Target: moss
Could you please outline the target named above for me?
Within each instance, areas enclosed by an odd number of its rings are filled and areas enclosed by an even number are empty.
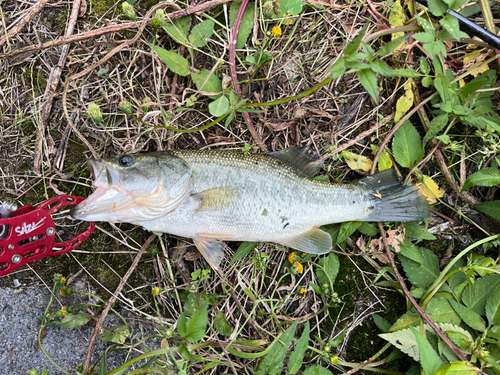
[[[91,10],[90,14],[97,17],[101,17],[108,13],[110,9],[116,6],[116,4],[121,4],[122,1],[110,0],[97,0],[92,2]]]
[[[67,9],[62,11],[58,14],[58,15],[56,19],[57,26],[62,30],[65,30],[67,25],[68,19],[70,13],[69,9]]]
[[[325,321],[324,330],[327,334],[331,334],[331,330],[335,329],[337,330],[346,328],[344,327],[335,326],[336,322],[341,321],[346,318],[349,325],[354,319],[351,314],[358,315],[369,306],[376,302],[375,298],[365,285],[358,282],[363,279],[360,270],[369,272],[373,272],[373,268],[360,257],[351,257],[351,259],[345,256],[339,255],[340,265],[340,269],[335,284],[334,288],[343,302],[343,306],[330,309],[330,314],[331,319],[329,322]],[[372,356],[387,343],[378,336],[381,332],[374,323],[372,318],[366,318],[363,323],[354,329],[348,337],[348,350],[346,354],[346,360],[353,362],[363,362]],[[405,302],[403,297],[395,291],[391,291],[379,289],[376,296],[384,303],[385,311],[382,316],[391,323],[396,321],[405,311]],[[398,370],[401,363],[391,363],[389,368]]]

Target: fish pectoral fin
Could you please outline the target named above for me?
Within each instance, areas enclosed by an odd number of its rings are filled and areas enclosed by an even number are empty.
[[[318,154],[311,150],[307,146],[303,147],[297,146],[278,151],[267,153],[265,154],[277,158],[284,162],[293,166],[303,172],[307,176],[311,178],[315,175],[321,170],[323,163]]]
[[[225,187],[220,187],[206,190],[201,192],[192,194],[192,198],[200,200],[200,205],[197,210],[197,212],[210,209],[218,209],[225,208],[229,204],[233,202],[238,198],[239,194],[238,188],[230,186],[223,186]]]
[[[298,236],[292,238],[282,243],[284,245],[300,251],[313,254],[325,254],[330,252],[332,248],[332,240],[330,235],[326,232],[320,229],[314,228],[307,232]]]
[[[220,265],[224,257],[224,249],[228,247],[225,243],[219,240],[211,239],[199,238],[195,238],[194,243],[199,251],[214,270],[218,270]]]

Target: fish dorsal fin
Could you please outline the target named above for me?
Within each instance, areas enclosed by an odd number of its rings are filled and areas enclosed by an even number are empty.
[[[194,243],[199,251],[214,270],[218,270],[221,263],[224,257],[224,250],[228,247],[225,243],[219,240],[212,239],[208,239],[199,237],[194,239]]]
[[[222,187],[214,188],[197,193],[192,194],[192,198],[200,200],[200,205],[197,210],[197,212],[210,209],[220,209],[225,208],[229,204],[235,201],[239,195],[239,191],[238,188],[230,186],[226,186]]]
[[[297,146],[295,147],[289,148],[279,151],[271,152],[265,154],[277,158],[284,162],[293,166],[302,172],[307,176],[311,178],[318,173],[324,162],[320,160],[319,155],[306,146],[302,147]]]
[[[326,232],[320,229],[314,228],[309,231],[300,235],[283,242],[284,245],[303,252],[314,254],[325,254],[330,252],[332,248],[332,239],[330,235]]]

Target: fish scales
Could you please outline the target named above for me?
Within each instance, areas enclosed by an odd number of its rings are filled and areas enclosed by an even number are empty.
[[[166,233],[191,238],[213,268],[217,268],[222,260],[224,245],[221,240],[265,242],[276,242],[304,252],[323,254],[331,251],[332,243],[330,235],[318,228],[322,225],[347,221],[404,221],[419,220],[429,215],[427,201],[414,187],[401,185],[394,171],[388,170],[349,184],[337,184],[315,180],[310,177],[322,166],[318,162],[318,157],[301,148],[293,148],[270,154],[247,154],[234,151],[198,151],[184,150],[120,156],[89,162],[93,172],[96,191],[88,198],[73,209],[72,216],[78,219],[86,220],[134,223],[155,232]]]
[[[341,221],[362,220],[367,217],[375,197],[370,197],[357,186],[333,184],[310,179],[295,168],[275,158],[259,154],[245,154],[228,151],[177,151],[173,153],[187,162],[193,168],[193,193],[225,186],[238,188],[238,196],[219,209],[208,209],[186,215],[187,211],[183,211],[170,218],[168,222],[176,222],[186,216],[191,223],[190,233],[186,233],[186,227],[179,225],[171,233],[191,238],[195,231],[232,235],[234,240],[261,241],[279,242],[291,236],[306,232],[313,227]]]

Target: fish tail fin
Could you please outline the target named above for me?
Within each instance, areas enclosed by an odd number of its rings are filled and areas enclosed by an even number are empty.
[[[365,186],[375,198],[375,204],[369,212],[368,218],[362,221],[418,221],[426,218],[430,216],[429,205],[426,197],[421,193],[419,189],[413,186],[402,185],[399,180],[395,170],[389,169],[360,180],[358,183]]]

